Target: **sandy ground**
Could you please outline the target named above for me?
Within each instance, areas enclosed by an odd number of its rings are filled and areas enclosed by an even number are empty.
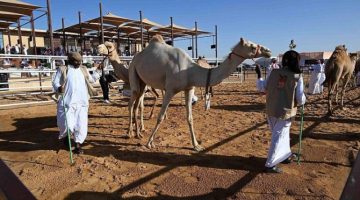
[[[199,102],[193,107],[194,124],[197,136],[205,150],[199,153],[192,151],[190,137],[185,115],[185,109],[179,97],[172,101],[168,111],[168,119],[163,122],[155,138],[156,148],[148,150],[144,146],[157,119],[145,119],[146,130],[144,139],[126,139],[128,117],[127,104],[128,99],[120,96],[113,98],[113,105],[106,105],[98,100],[92,100],[89,113],[89,134],[84,146],[85,155],[75,156],[76,166],[69,166],[69,155],[57,138],[56,105],[37,106],[0,111],[0,156],[20,179],[38,199],[216,199],[338,199],[350,172],[353,155],[360,147],[360,88],[350,90],[346,99],[346,110],[336,110],[334,117],[327,118],[325,95],[308,96],[308,102],[305,108],[303,150],[303,160],[300,166],[294,163],[281,166],[285,173],[280,174],[262,174],[270,139],[270,132],[267,125],[264,110],[265,96],[258,94],[255,90],[255,79],[248,79],[243,83],[229,83],[216,86],[210,111],[204,111],[204,100]],[[299,118],[295,118],[291,130],[292,151],[298,151]],[[151,99],[147,98],[145,112],[149,114]],[[156,113],[161,109],[157,106]]]

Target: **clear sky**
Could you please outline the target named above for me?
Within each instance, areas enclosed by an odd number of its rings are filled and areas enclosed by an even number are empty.
[[[103,6],[103,13],[111,12],[117,15],[133,19],[139,19],[139,10],[143,12],[143,17],[164,25],[170,24],[170,16],[172,16],[175,24],[193,29],[196,20],[200,29],[213,32],[214,26],[218,25],[219,58],[227,55],[231,47],[237,43],[241,37],[270,48],[275,56],[286,51],[291,39],[295,40],[297,46],[296,50],[300,52],[309,51],[333,51],[334,47],[344,43],[351,52],[360,50],[360,1],[356,0],[102,0]],[[83,20],[99,17],[99,0],[51,0],[53,24],[54,30],[61,27],[61,18],[65,17],[65,26],[73,25],[78,22],[78,11],[81,11]],[[214,57],[215,53],[210,47],[213,42],[213,38],[201,38],[199,42],[199,54],[208,57]],[[190,45],[190,41],[177,41],[175,46],[185,49]],[[46,0],[23,0],[27,2],[46,7]],[[36,22],[36,27],[46,29],[46,17]]]

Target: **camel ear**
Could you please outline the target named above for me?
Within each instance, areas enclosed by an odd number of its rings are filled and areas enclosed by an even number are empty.
[[[245,42],[243,38],[240,38],[240,44],[243,45],[244,45]]]

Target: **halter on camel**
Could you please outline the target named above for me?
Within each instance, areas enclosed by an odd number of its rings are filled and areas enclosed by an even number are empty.
[[[212,93],[212,89],[210,86],[210,91],[209,91],[209,87],[211,75],[211,72],[213,68],[209,68],[207,76],[206,84],[205,95],[205,110],[208,110],[210,107],[210,99],[209,92],[211,93]],[[231,60],[231,56],[234,55],[244,59],[248,59],[243,56],[234,52],[235,51],[231,51],[228,56],[229,60]],[[261,46],[259,45],[257,45],[256,50],[254,55],[251,59],[255,62],[254,59],[255,58],[259,55],[259,53]]]

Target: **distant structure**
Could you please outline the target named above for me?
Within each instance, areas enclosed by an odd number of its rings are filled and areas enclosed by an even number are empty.
[[[296,45],[293,39],[292,39],[289,45],[290,50],[292,50],[296,48]]]

